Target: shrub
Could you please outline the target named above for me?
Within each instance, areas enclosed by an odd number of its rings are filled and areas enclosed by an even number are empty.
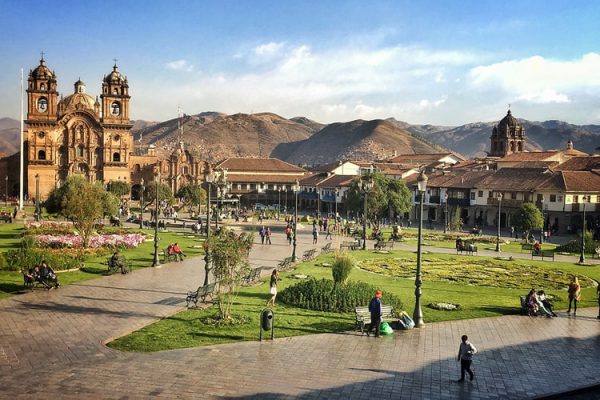
[[[46,260],[51,267],[55,270],[66,270],[80,267],[82,263],[82,255],[65,253],[64,251],[50,251],[39,249],[20,249],[7,251],[4,256],[6,259],[3,269],[16,271],[19,270],[26,270],[36,265],[40,265],[43,260]]]
[[[279,297],[284,303],[302,308],[319,311],[348,313],[354,311],[356,307],[368,305],[377,288],[367,283],[351,281],[342,286],[335,286],[332,280],[310,278],[302,281],[292,286],[288,287],[281,292]],[[383,292],[383,303],[391,305],[399,312],[402,308],[402,301],[396,296]]]
[[[577,253],[581,253],[581,240],[582,239],[578,238],[556,248],[555,250],[559,252]],[[595,249],[600,245],[600,242],[593,241],[593,237],[591,232],[586,232],[584,237],[585,249],[585,253],[589,253],[591,254],[595,253]]]
[[[347,280],[355,264],[355,260],[351,256],[346,253],[341,253],[336,255],[335,259],[332,265],[332,271],[334,286],[342,284]]]

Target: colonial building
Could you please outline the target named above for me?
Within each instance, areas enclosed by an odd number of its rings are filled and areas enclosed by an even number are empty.
[[[129,116],[129,87],[127,78],[120,73],[116,64],[111,72],[103,78],[100,99],[86,94],[86,85],[80,80],[74,83],[74,92],[66,97],[59,96],[57,76],[46,64],[43,56],[38,66],[29,73],[27,92],[27,109],[25,149],[27,176],[26,187],[30,197],[36,193],[36,179],[39,179],[40,198],[44,198],[54,188],[59,185],[70,175],[81,175],[89,181],[130,181],[129,156],[133,146]]]

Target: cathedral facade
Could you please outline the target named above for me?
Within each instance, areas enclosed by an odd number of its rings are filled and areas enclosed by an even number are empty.
[[[30,198],[36,195],[36,180],[39,180],[40,198],[44,199],[52,189],[59,186],[71,175],[79,175],[91,182],[101,181],[106,183],[119,180],[129,182],[131,178],[130,163],[130,154],[133,150],[132,125],[129,119],[129,85],[126,77],[120,73],[116,62],[110,73],[103,78],[100,96],[93,97],[86,93],[86,85],[80,80],[74,83],[74,92],[66,97],[59,96],[56,74],[47,66],[43,56],[38,66],[29,73],[27,89],[27,113],[25,137],[26,188]]]

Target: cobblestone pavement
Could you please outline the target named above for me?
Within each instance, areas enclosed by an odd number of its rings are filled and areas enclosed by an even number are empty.
[[[430,324],[421,329],[403,332],[377,339],[352,333],[315,335],[262,342],[248,342],[144,354],[118,352],[105,347],[104,343],[181,309],[186,291],[200,285],[204,275],[201,259],[192,259],[155,269],[147,268],[126,276],[114,275],[50,291],[39,290],[0,301],[0,398],[132,399],[163,398],[271,399],[288,398],[314,399],[518,399],[535,397],[600,383],[600,322],[595,319],[596,309],[582,309],[579,316],[550,319],[510,316]],[[461,334],[468,334],[479,351],[474,362],[476,380],[461,384],[454,382],[460,371],[455,358]],[[276,239],[273,245],[257,245],[250,256],[256,265],[271,266],[290,253],[290,248]],[[299,236],[299,252],[312,247],[305,233]]]

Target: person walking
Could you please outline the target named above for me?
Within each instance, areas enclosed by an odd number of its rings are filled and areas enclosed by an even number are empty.
[[[471,382],[474,378],[474,374],[471,369],[472,359],[473,355],[477,352],[476,348],[468,341],[468,336],[464,334],[461,338],[461,342],[459,346],[457,361],[461,361],[461,377],[457,382],[463,382],[465,377],[465,372],[469,373],[470,378]]]
[[[326,234],[325,240],[326,240],[329,238],[331,241],[333,237],[332,238],[331,225],[327,225]]]
[[[267,227],[265,233],[266,239],[266,243],[270,245],[272,244],[271,241],[271,232],[270,227]]]
[[[291,245],[292,243],[292,228],[289,223],[285,228],[285,232],[288,243],[288,245]]]
[[[270,279],[270,288],[271,298],[267,301],[266,305],[268,306],[270,305],[274,306],[277,293],[277,287],[278,273],[276,268],[272,272]]]
[[[263,225],[259,231],[259,234],[261,238],[261,244],[263,244],[264,246],[266,233],[265,226]]]
[[[578,278],[574,276],[568,286],[568,292],[569,304],[567,314],[570,314],[571,310],[572,302],[574,305],[574,310],[573,315],[576,316],[577,307],[577,303],[580,299],[580,285],[578,281]]]
[[[380,337],[380,331],[382,308],[382,294],[381,290],[377,290],[374,296],[371,300],[369,304],[369,311],[371,315],[371,323],[367,332],[367,336],[370,336],[371,331],[375,330],[375,337]]]
[[[319,233],[316,227],[316,225],[313,225],[313,244],[317,244],[318,240],[318,237]]]

